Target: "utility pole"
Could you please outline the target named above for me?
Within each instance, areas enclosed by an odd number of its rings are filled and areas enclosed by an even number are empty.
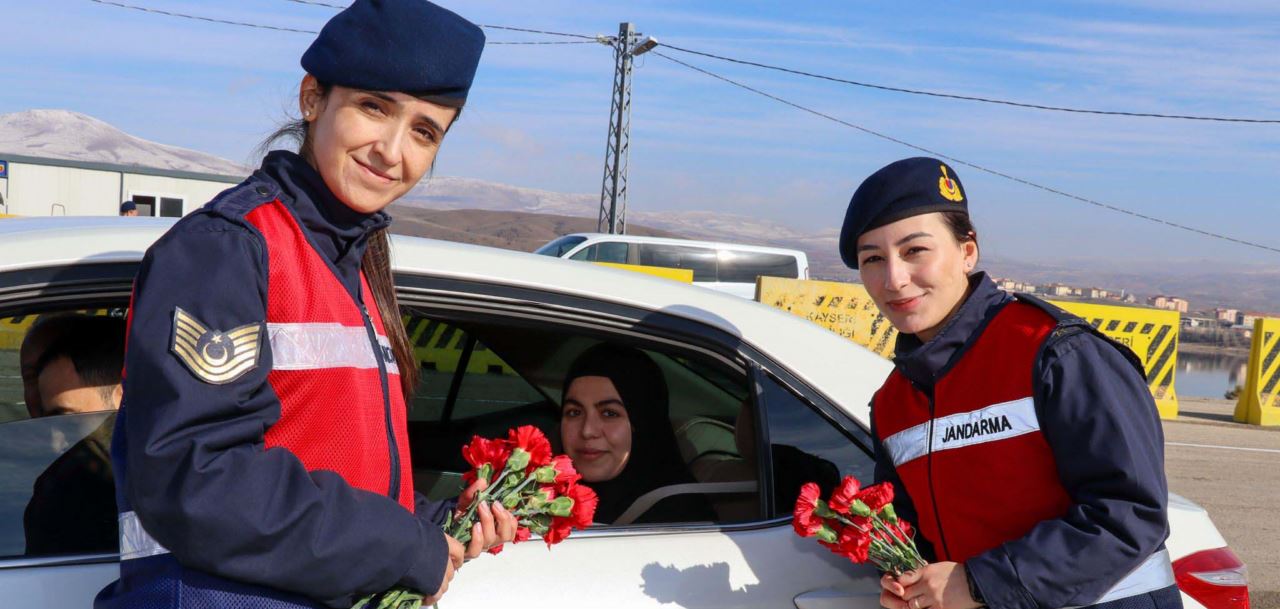
[[[629,150],[629,131],[631,104],[632,59],[650,50],[657,45],[657,40],[652,37],[639,41],[641,34],[637,32],[631,22],[620,23],[618,36],[614,37],[599,36],[596,40],[613,47],[615,58],[615,75],[613,87],[609,129],[606,148],[601,203],[598,219],[598,232],[625,233],[625,223]]]

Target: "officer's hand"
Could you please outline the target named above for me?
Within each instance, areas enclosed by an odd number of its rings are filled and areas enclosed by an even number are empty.
[[[461,543],[452,537],[446,534],[445,536],[448,548],[449,559],[446,563],[445,571],[439,588],[436,593],[423,599],[423,605],[433,605],[439,602],[447,590],[451,581],[453,578],[457,569],[462,565],[464,549]]]
[[[965,566],[954,562],[941,562],[931,564],[913,573],[911,580],[900,578],[900,582],[905,586],[905,592],[900,598],[906,602],[890,609],[975,609],[981,606],[970,596]]]
[[[514,540],[517,526],[517,519],[499,504],[493,504],[486,501],[476,507],[477,522],[473,526],[471,539],[466,547],[464,555],[467,560],[478,557],[485,550]],[[478,493],[487,488],[487,480],[478,479],[467,487],[459,497],[459,510],[464,509],[474,501]]]
[[[516,518],[508,510],[498,503],[491,503],[486,501],[481,503],[477,509],[478,521],[473,526],[471,539],[466,550],[466,556],[468,560],[477,557],[484,551],[514,540],[517,524]]]
[[[888,574],[883,575],[880,582],[882,589],[880,600],[880,604],[887,609],[910,609],[903,597],[906,593],[906,586],[918,582],[921,575],[919,571],[912,571],[899,576]]]

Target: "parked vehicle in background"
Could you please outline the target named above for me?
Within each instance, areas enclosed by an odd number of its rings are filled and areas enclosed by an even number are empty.
[[[868,402],[893,364],[806,320],[764,305],[642,274],[492,248],[397,236],[392,239],[396,291],[422,379],[408,406],[408,432],[415,490],[436,498],[456,496],[466,470],[459,448],[474,436],[497,437],[516,425],[534,425],[555,438],[565,373],[579,354],[603,341],[642,349],[663,372],[678,451],[696,482],[659,488],[663,496],[701,494],[714,512],[648,522],[638,517],[662,500],[650,491],[627,510],[635,516],[574,533],[551,553],[538,541],[510,546],[497,557],[485,555],[460,570],[445,599],[446,607],[556,606],[566,609],[687,607],[879,609],[879,572],[867,565],[855,565],[796,535],[789,522],[799,487],[806,480],[830,484],[844,474],[872,480]],[[116,551],[40,551],[29,548],[25,513],[33,502],[33,487],[86,437],[113,431],[108,411],[28,419],[18,367],[18,349],[37,317],[69,311],[124,317],[142,252],[173,224],[170,219],[66,217],[0,221],[0,605],[40,609],[90,606],[95,593],[120,576]],[[1202,507],[1171,494],[1169,550],[1186,609],[1248,609],[1245,570]],[[44,505],[75,507],[81,494],[52,497]]]
[[[809,278],[809,264],[805,253],[795,249],[619,234],[589,233],[574,233],[556,239],[536,250],[536,254],[585,261],[684,269],[693,271],[693,284],[748,298],[754,298],[757,278],[763,276],[805,279]]]

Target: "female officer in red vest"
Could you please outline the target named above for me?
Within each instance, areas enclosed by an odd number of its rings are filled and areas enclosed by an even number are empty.
[[[866,179],[851,199],[839,244],[844,262],[856,270],[876,304],[899,331],[894,370],[872,400],[872,420],[878,479],[894,483],[899,511],[918,525],[931,565],[897,579],[885,576],[881,601],[888,609],[1041,609],[1094,606],[1110,609],[1177,608],[1182,605],[1164,543],[1168,533],[1162,429],[1139,362],[1127,349],[1109,340],[1082,320],[1035,298],[1005,293],[975,267],[979,251],[976,233],[968,217],[966,195],[953,168],[934,158],[910,158],[890,164]]]
[[[452,502],[434,503],[413,491],[405,402],[417,379],[417,367],[400,319],[388,262],[386,206],[409,191],[430,168],[444,137],[465,102],[485,40],[478,26],[425,0],[357,0],[328,23],[302,58],[300,153],[273,151],[256,173],[179,222],[147,252],[134,286],[126,356],[124,396],[113,443],[121,535],[121,579],[99,593],[96,608],[224,607],[255,608],[347,607],[364,595],[404,585],[438,600],[463,559],[514,537],[514,518],[498,506],[482,506],[474,540],[465,548],[439,527]]]

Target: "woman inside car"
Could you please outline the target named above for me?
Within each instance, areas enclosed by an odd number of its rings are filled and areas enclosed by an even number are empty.
[[[930,565],[898,578],[884,577],[881,604],[890,609],[1034,609],[1047,607],[1174,608],[1182,606],[1165,543],[1168,531],[1162,428],[1138,358],[1079,318],[1035,298],[1002,292],[986,274],[974,270],[979,258],[978,236],[969,218],[967,196],[954,170],[938,159],[912,158],[890,164],[864,180],[850,202],[840,240],[841,258],[855,270],[880,310],[899,331],[892,372],[872,400],[872,422],[878,479],[894,484],[898,512],[917,524]]]
[[[594,517],[597,523],[610,524],[622,517],[637,499],[655,489],[672,485],[696,482],[683,461],[670,422],[668,390],[661,370],[649,356],[637,349],[604,343],[587,349],[574,362],[565,378],[559,430],[564,452],[572,459],[574,466],[600,498]],[[714,520],[715,514],[702,495],[678,494],[661,500],[635,518],[634,523],[698,522]]]
[[[479,505],[480,521],[467,547],[445,534],[440,525],[453,502],[432,503],[413,490],[406,424],[406,403],[419,371],[402,325],[390,276],[386,207],[414,187],[428,171],[466,100],[485,40],[478,26],[425,0],[357,0],[329,21],[301,59],[300,121],[283,130],[301,135],[299,152],[272,151],[249,178],[180,221],[146,253],[134,285],[125,362],[124,396],[113,441],[121,540],[120,579],[98,594],[96,608],[223,607],[256,608],[349,607],[359,598],[400,585],[438,601],[463,560],[515,537],[515,520],[499,506]]]

